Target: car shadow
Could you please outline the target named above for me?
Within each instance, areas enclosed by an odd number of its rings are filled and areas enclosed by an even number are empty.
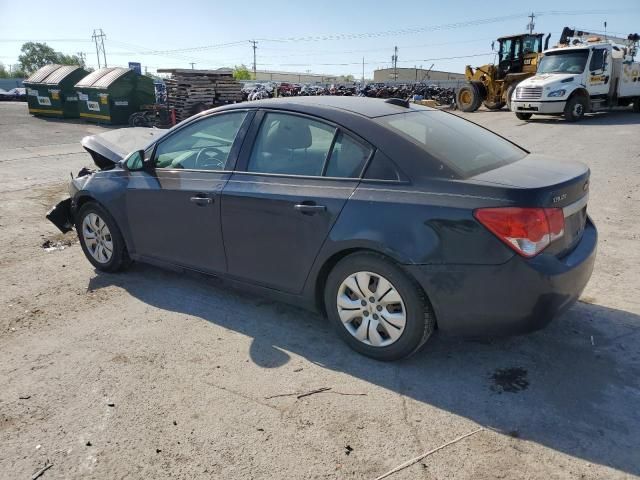
[[[565,120],[563,116],[545,116],[535,115],[528,121],[521,121],[521,125],[534,124],[564,125],[571,126],[613,126],[636,125],[640,124],[640,114],[633,112],[630,108],[623,110],[616,110],[608,112],[587,113],[579,122],[570,122]],[[514,113],[514,119],[516,120]]]
[[[327,369],[344,373],[471,420],[499,432],[540,444],[566,454],[632,474],[640,474],[640,428],[640,346],[640,316],[631,313],[592,304],[579,303],[542,331],[519,337],[462,339],[436,334],[418,354],[401,362],[383,363],[360,356],[340,341],[326,320],[317,314],[240,291],[217,279],[188,274],[184,275],[136,263],[126,274],[98,274],[89,281],[88,289],[93,290],[116,285],[144,303],[163,309],[197,317],[252,338],[250,359],[263,368],[277,368],[289,363],[291,352]]]

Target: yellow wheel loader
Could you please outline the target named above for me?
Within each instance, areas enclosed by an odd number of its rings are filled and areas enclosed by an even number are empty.
[[[532,33],[508,36],[498,38],[498,63],[485,65],[474,69],[468,65],[465,70],[465,75],[468,83],[458,89],[456,100],[458,108],[466,113],[476,111],[483,103],[489,110],[498,110],[510,105],[511,95],[516,85],[521,81],[535,74],[540,53],[548,48],[550,33],[546,38],[543,46],[543,34]]]

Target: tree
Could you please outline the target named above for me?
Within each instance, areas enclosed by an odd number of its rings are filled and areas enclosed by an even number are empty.
[[[8,78],[9,76],[9,74],[4,65],[5,64],[0,63],[0,78]]]
[[[236,65],[233,70],[233,77],[237,80],[250,80],[252,77],[252,75],[246,66],[246,65],[242,64],[240,65]]]
[[[344,76],[344,81],[347,82],[353,82],[355,81],[355,77],[353,75],[349,74],[349,75]]]
[[[76,65],[85,66],[85,62],[76,55],[68,55],[56,51],[45,43],[32,42],[28,42],[22,45],[21,50],[22,54],[18,58],[21,69],[27,72],[33,72],[48,64]]]
[[[28,72],[32,72],[37,70],[45,65],[55,63],[60,59],[54,49],[50,47],[45,43],[28,42],[22,45],[21,50],[22,54],[18,58],[22,69]]]

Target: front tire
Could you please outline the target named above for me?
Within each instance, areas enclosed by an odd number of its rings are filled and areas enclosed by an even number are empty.
[[[565,107],[564,116],[567,121],[574,122],[581,120],[584,116],[587,111],[588,105],[587,99],[583,96],[578,96],[578,95],[569,99]]]
[[[417,283],[397,265],[384,257],[373,253],[356,253],[343,258],[329,274],[325,285],[324,298],[327,315],[344,341],[361,354],[378,360],[387,361],[397,360],[413,354],[428,340],[435,328],[435,317],[424,293]]]
[[[456,97],[457,108],[464,112],[473,112],[477,110],[481,104],[482,100],[479,88],[473,84],[466,84],[459,88]]]
[[[531,119],[532,115],[531,113],[523,112],[517,112],[515,113],[517,118],[524,121],[527,121]]]
[[[114,272],[126,268],[131,262],[121,233],[115,221],[107,211],[95,202],[88,202],[81,207],[76,217],[76,229],[81,246],[86,257],[96,269],[107,272]]]
[[[486,108],[490,110],[495,110],[493,111],[501,110],[506,104],[507,103],[501,101],[499,102],[493,102],[485,101],[483,103]]]

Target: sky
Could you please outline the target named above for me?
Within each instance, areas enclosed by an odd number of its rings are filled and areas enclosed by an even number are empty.
[[[66,54],[85,53],[87,66],[97,67],[95,44],[91,39],[94,29],[102,29],[106,36],[104,41],[108,66],[127,66],[128,62],[139,62],[151,73],[160,68],[190,68],[207,69],[244,64],[251,68],[253,61],[252,40],[256,40],[257,69],[362,76],[364,58],[364,76],[371,79],[373,70],[390,67],[394,48],[398,46],[398,67],[415,66],[462,73],[466,64],[482,65],[493,61],[492,40],[504,35],[524,32],[530,20],[527,16],[534,11],[535,32],[552,33],[551,44],[557,41],[564,25],[594,32],[603,31],[606,20],[608,33],[626,36],[633,32],[640,32],[640,0],[619,0],[612,2],[577,0],[521,2],[464,0],[443,1],[417,0],[362,2],[306,0],[288,1],[245,0],[241,1],[170,0],[111,0],[107,2],[31,0],[24,4],[15,0],[0,0],[0,62],[6,65],[16,64],[22,42],[41,41]]]

